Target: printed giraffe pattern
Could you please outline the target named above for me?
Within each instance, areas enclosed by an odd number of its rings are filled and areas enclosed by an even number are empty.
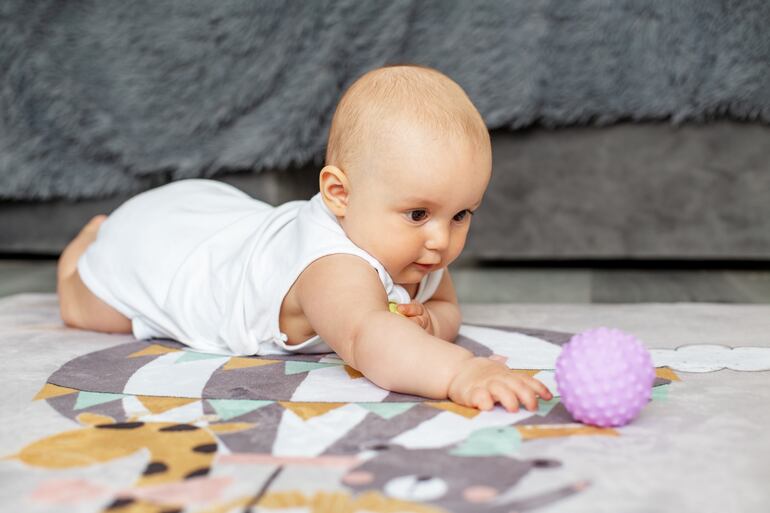
[[[149,460],[136,485],[146,486],[189,479],[208,475],[212,464],[213,456],[217,451],[217,440],[209,430],[194,425],[163,422],[148,423],[139,421],[125,422],[115,422],[108,417],[90,414],[81,414],[78,419],[85,424],[83,428],[63,432],[40,440],[25,447],[17,456],[19,460],[30,465],[49,468],[69,468],[80,465],[85,458],[94,463],[108,461],[129,455],[141,449],[148,449]]]
[[[395,503],[405,511],[525,511],[584,490],[588,482],[555,483],[552,491],[506,501],[504,496],[528,473],[558,470],[560,462],[540,460],[525,461],[516,457],[518,445],[532,439],[571,436],[619,436],[617,431],[576,425],[557,399],[541,403],[540,411],[509,413],[500,408],[487,412],[380,389],[334,355],[295,355],[242,358],[191,352],[172,340],[154,340],[129,343],[78,357],[56,370],[38,396],[60,413],[82,427],[45,438],[27,446],[15,457],[30,466],[54,469],[110,461],[141,450],[147,455],[146,466],[130,491],[121,490],[104,511],[184,511],[191,493],[184,490],[235,489],[235,484],[224,485],[216,470],[232,465],[269,465],[281,472],[296,465],[337,468],[340,490],[326,490],[337,499],[370,511],[389,511]],[[524,372],[546,379],[550,371],[540,363],[570,338],[569,334],[524,329],[464,325],[457,343],[482,356],[532,364]],[[228,504],[240,508],[270,504],[324,512],[320,493],[272,492],[267,481],[259,494],[236,494],[207,503],[218,512]],[[679,378],[666,369],[659,369],[657,387]],[[517,352],[517,344],[527,349],[531,358]]]

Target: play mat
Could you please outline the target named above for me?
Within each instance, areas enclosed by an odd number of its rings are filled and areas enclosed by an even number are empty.
[[[730,309],[729,305],[691,305],[683,314],[681,305],[616,309],[610,307],[489,305],[469,307],[457,343],[480,355],[499,359],[512,368],[538,377],[556,393],[552,367],[561,347],[586,321],[601,320],[643,336],[657,366],[652,400],[631,425],[606,430],[575,423],[558,399],[541,401],[537,412],[484,411],[382,390],[333,354],[256,357],[231,357],[189,351],[175,341],[162,339],[139,341],[128,335],[106,335],[65,328],[59,321],[55,295],[26,294],[0,299],[0,336],[5,354],[2,371],[6,379],[3,410],[7,416],[0,433],[0,500],[9,511],[139,512],[355,512],[670,511],[766,511],[770,505],[768,411],[770,403],[770,307],[766,318],[749,306],[731,312],[735,329],[710,326],[731,316],[724,312],[704,316],[703,308]],[[644,310],[659,331],[637,328]],[[703,333],[693,338],[691,325],[701,322]],[[748,343],[739,341],[753,330],[759,338]],[[557,328],[558,320],[574,329]]]

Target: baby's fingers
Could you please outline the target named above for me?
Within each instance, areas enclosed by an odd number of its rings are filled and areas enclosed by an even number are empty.
[[[488,410],[492,409],[494,405],[494,401],[489,392],[485,388],[476,387],[471,391],[470,398],[470,405],[477,408],[481,410]]]
[[[508,412],[519,412],[519,402],[513,390],[508,386],[506,384],[499,381],[493,381],[487,386],[493,398],[497,400]]]
[[[541,398],[545,400],[549,400],[553,398],[552,394],[546,386],[540,381],[532,377],[528,377],[527,381],[527,385]]]
[[[425,322],[424,317],[420,316],[412,316],[406,315],[405,318],[415,323],[419,326],[424,329],[425,327]]]
[[[397,306],[398,312],[406,316],[420,316],[423,312],[423,305],[419,302],[413,300],[411,303],[404,304],[400,304]]]
[[[509,385],[515,392],[521,404],[522,404],[531,412],[537,411],[538,407],[538,400],[534,390],[531,387],[530,382],[535,380],[516,379],[509,383]]]
[[[538,400],[534,392],[530,388],[522,387],[517,390],[517,394],[521,402],[529,411],[534,412],[538,410]]]

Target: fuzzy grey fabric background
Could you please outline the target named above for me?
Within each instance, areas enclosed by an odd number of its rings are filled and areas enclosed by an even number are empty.
[[[621,120],[669,120],[675,123],[723,118],[770,122],[770,3],[765,0],[582,0],[460,1],[430,0],[372,1],[350,0],[324,1],[102,1],[4,0],[0,10],[0,199],[96,198],[120,192],[138,192],[154,174],[169,179],[210,176],[228,170],[258,170],[322,162],[328,126],[341,91],[365,71],[387,63],[412,62],[436,67],[462,84],[491,128],[522,128],[536,123],[555,127],[576,124],[606,125]]]

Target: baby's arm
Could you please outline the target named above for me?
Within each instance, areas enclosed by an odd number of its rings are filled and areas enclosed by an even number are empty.
[[[475,357],[467,350],[431,335],[414,323],[389,311],[385,293],[374,269],[362,259],[354,255],[336,254],[320,258],[307,267],[297,280],[297,293],[300,305],[315,331],[346,362],[379,386],[389,390],[437,399],[449,398],[460,404],[489,410],[497,400],[510,410],[518,410],[519,400],[530,409],[537,409],[536,394],[548,400],[551,394],[540,382],[528,376],[512,372],[502,363],[485,358]]]

